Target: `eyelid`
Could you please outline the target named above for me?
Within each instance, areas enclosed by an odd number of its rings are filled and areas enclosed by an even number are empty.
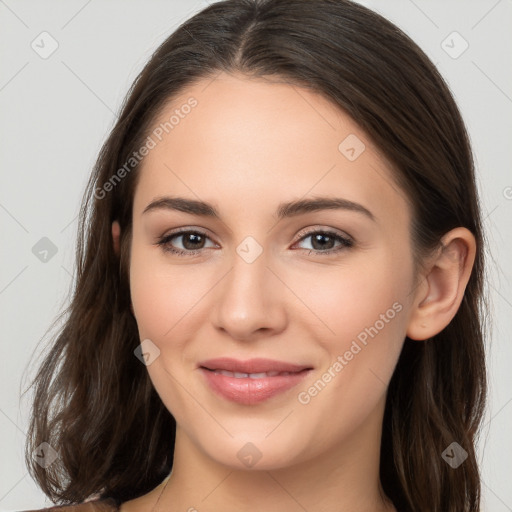
[[[180,257],[191,257],[201,253],[205,249],[210,249],[213,247],[207,247],[194,250],[185,250],[173,247],[170,243],[172,238],[183,236],[188,233],[196,233],[210,240],[215,245],[219,246],[206,231],[201,228],[185,226],[167,232],[158,238],[154,245],[161,248],[161,250],[165,253],[173,254]]]
[[[355,241],[352,236],[345,232],[328,226],[316,225],[317,226],[312,226],[302,229],[297,235],[299,241],[306,236],[319,232],[326,233],[331,233],[345,239],[350,242],[354,243]]]
[[[292,245],[292,249],[296,245],[314,235],[319,233],[332,238],[339,243],[338,245],[332,248],[325,250],[319,250],[304,248],[298,248],[302,251],[307,251],[308,256],[312,255],[316,257],[337,257],[342,253],[355,247],[355,240],[349,235],[343,232],[343,234],[336,229],[330,228],[323,228],[316,226],[318,227],[312,227],[306,228],[306,231],[302,230],[299,234],[299,239]]]
[[[182,226],[184,227],[177,228],[167,231],[162,235],[158,237],[158,240],[166,239],[172,236],[176,236],[181,235],[192,232],[200,234],[208,238],[218,245],[215,241],[213,236],[211,235],[209,231],[204,228],[201,228],[193,226]]]

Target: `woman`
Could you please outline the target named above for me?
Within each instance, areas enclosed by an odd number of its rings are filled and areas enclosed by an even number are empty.
[[[474,447],[486,396],[482,319],[483,239],[471,151],[462,118],[445,83],[423,52],[395,26],[366,8],[346,0],[227,0],[210,5],[178,28],[155,52],[129,93],[117,123],[101,151],[83,203],[77,257],[77,283],[66,322],[35,379],[35,396],[26,461],[42,490],[65,510],[176,511],[256,510],[457,511],[480,511],[480,481]]]

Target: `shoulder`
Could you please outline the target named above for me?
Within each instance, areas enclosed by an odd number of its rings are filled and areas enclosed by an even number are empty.
[[[95,500],[73,505],[58,505],[48,508],[29,511],[20,511],[23,512],[118,512],[119,509],[114,501],[110,499],[104,500]]]

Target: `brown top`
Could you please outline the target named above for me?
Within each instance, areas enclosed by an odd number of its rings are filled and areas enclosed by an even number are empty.
[[[51,511],[60,512],[119,512],[119,508],[113,499],[106,499],[104,500],[93,500],[84,503],[73,505],[63,505],[31,511],[23,511],[26,512],[47,512]]]

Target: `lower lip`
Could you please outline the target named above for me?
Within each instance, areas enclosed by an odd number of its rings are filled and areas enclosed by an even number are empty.
[[[241,378],[231,377],[202,368],[199,368],[211,389],[217,394],[229,400],[242,404],[248,405],[260,403],[292,388],[302,381],[311,370],[306,370],[288,375],[268,377],[255,379],[249,377],[245,378]]]

